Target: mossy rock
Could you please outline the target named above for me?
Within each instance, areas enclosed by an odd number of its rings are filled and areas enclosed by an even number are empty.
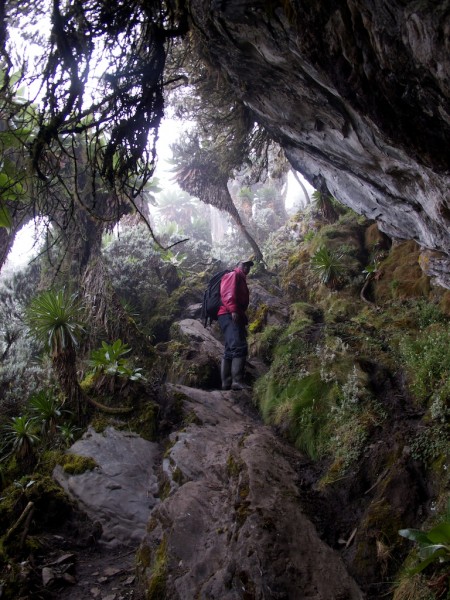
[[[308,251],[303,248],[290,257],[286,268],[281,272],[281,286],[288,299],[294,302],[299,301],[310,301],[314,287],[314,279],[311,275],[310,268],[309,268],[311,256]]]
[[[167,596],[168,557],[167,539],[163,537],[158,547],[153,552],[147,545],[142,545],[140,549],[137,557],[139,568],[145,572],[145,581],[143,582],[145,590],[145,596],[147,600],[165,600]]]
[[[254,334],[249,338],[249,349],[251,356],[255,356],[260,358],[264,361],[268,363],[272,362],[274,348],[275,348],[280,337],[286,328],[280,325],[271,325],[265,327],[262,332]]]
[[[346,322],[358,314],[362,307],[362,302],[353,296],[348,295],[343,291],[338,294],[336,293],[329,293],[324,297],[322,305],[326,322],[333,323]]]
[[[299,329],[307,325],[311,325],[322,320],[323,316],[322,310],[311,304],[304,302],[296,302],[291,304],[289,308],[290,316],[290,321]]]
[[[430,278],[424,274],[419,264],[420,248],[414,241],[408,241],[392,247],[389,255],[381,264],[379,268],[379,275],[373,282],[374,299],[377,304],[381,304],[391,302],[393,298],[403,300],[411,298],[428,298],[431,290]]]
[[[62,458],[61,465],[65,473],[73,475],[81,474],[87,471],[90,471],[99,466],[92,457],[89,457],[78,455],[71,453],[67,453]]]
[[[148,328],[153,344],[164,342],[168,340],[170,336],[170,330],[172,323],[174,319],[174,315],[162,314],[157,314],[150,319],[148,324]]]
[[[2,492],[3,497],[0,503],[0,530],[4,533],[18,518],[29,502],[33,502],[34,506],[33,527],[33,532],[39,532],[56,527],[65,521],[72,512],[73,508],[72,503],[63,490],[51,477],[35,474],[31,477],[24,478],[20,485],[11,485]]]

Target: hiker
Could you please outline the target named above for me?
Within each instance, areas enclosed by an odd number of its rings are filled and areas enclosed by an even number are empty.
[[[224,356],[221,365],[222,390],[242,390],[248,387],[244,382],[244,370],[248,351],[246,326],[248,322],[246,312],[249,302],[249,291],[246,281],[246,277],[254,264],[253,260],[244,260],[239,262],[236,268],[223,276],[220,285],[221,306],[218,311],[218,321],[224,336],[225,344]]]

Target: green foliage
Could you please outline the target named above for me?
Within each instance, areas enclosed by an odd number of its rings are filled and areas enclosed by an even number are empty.
[[[64,447],[68,447],[75,441],[76,437],[81,431],[81,429],[72,425],[66,423],[61,425],[57,427],[58,433]]]
[[[84,329],[81,323],[82,311],[80,304],[77,301],[76,295],[69,295],[66,291],[62,290],[56,291],[50,290],[42,293],[33,300],[28,309],[28,321],[33,331],[40,340],[45,343],[54,356],[58,354],[66,348],[76,346],[80,336]]]
[[[5,205],[1,204],[0,205],[0,227],[6,228],[9,232],[12,224],[12,220],[8,209]]]
[[[41,433],[44,435],[56,433],[56,425],[58,418],[62,415],[61,407],[61,403],[49,392],[42,390],[31,397],[29,401],[29,405],[31,412],[35,414],[36,420],[41,423]]]
[[[435,390],[442,387],[448,378],[450,371],[450,325],[439,325],[426,328],[417,335],[406,337],[401,341],[399,349],[411,381],[411,388],[419,400],[424,401],[430,398]]]
[[[148,582],[146,592],[146,597],[150,600],[161,600],[167,597],[166,592],[166,586],[168,571],[167,541],[164,536],[160,545],[156,550],[153,556],[150,572],[151,576]]]
[[[450,450],[450,436],[448,428],[446,424],[433,424],[419,431],[410,441],[411,453],[414,459],[422,461],[429,465],[441,456],[449,456]]]
[[[40,440],[36,432],[36,423],[35,419],[24,416],[18,416],[13,418],[3,427],[4,435],[4,445],[3,450],[8,450],[6,456],[15,455],[20,459],[27,460],[33,453],[33,446]]]
[[[103,341],[101,348],[92,351],[89,363],[92,368],[94,373],[103,373],[109,375],[122,377],[133,381],[142,380],[143,376],[140,368],[131,368],[129,360],[123,357],[130,352],[131,348],[119,339],[110,344]]]
[[[27,157],[27,147],[33,133],[33,128],[37,123],[35,112],[32,105],[24,101],[21,90],[16,87],[23,73],[19,72],[6,76],[3,64],[0,68],[0,89],[2,112],[0,134],[0,152],[1,156],[0,167],[0,226],[10,230],[13,225],[13,221],[7,203],[23,202],[28,198],[27,185],[30,178]]]
[[[273,352],[284,328],[278,325],[270,325],[265,327],[261,333],[254,335],[250,341],[252,352],[267,362],[271,361],[273,357]]]
[[[326,456],[332,457],[332,473],[328,478],[330,482],[341,476],[357,461],[368,439],[371,429],[386,418],[385,412],[373,401],[369,387],[368,377],[351,357],[349,345],[330,328],[330,333],[325,336],[326,328],[320,328],[323,338],[311,344],[308,339],[314,340],[319,329],[313,320],[320,316],[320,311],[305,303],[291,304],[291,325],[274,330],[275,336],[270,339],[273,346],[270,352],[271,366],[269,372],[255,384],[254,393],[265,421],[277,427],[297,446],[314,459]],[[258,349],[258,355],[264,348],[262,342],[265,334],[272,335],[272,329],[268,328],[257,337],[260,341],[258,346],[253,345],[252,350]]]
[[[403,529],[399,531],[400,535],[416,543],[418,547],[418,556],[420,561],[418,565],[408,572],[413,575],[422,571],[429,565],[433,563],[439,563],[450,562],[450,500],[448,500],[447,513],[442,522],[427,531],[422,531],[414,529]]]
[[[333,288],[339,284],[340,280],[344,274],[346,269],[342,259],[344,255],[342,252],[337,252],[329,249],[325,246],[321,246],[314,254],[311,258],[311,270],[316,275],[320,282]]]
[[[325,194],[317,190],[315,190],[312,195],[312,204],[317,211],[329,222],[333,222],[337,220],[343,207],[335,198],[328,194]]]
[[[324,419],[329,410],[328,397],[333,384],[322,381],[318,372],[313,374],[278,382],[269,374],[257,382],[255,391],[259,401],[260,407],[264,420],[287,431],[288,436],[295,444],[299,448],[306,452],[313,458],[317,458],[323,454],[324,445],[321,436],[323,429]]]
[[[365,276],[366,280],[375,276],[379,269],[380,265],[379,261],[375,259],[370,263],[368,264],[362,272]]]
[[[441,311],[437,305],[431,302],[423,300],[419,300],[416,302],[417,320],[418,325],[421,329],[425,329],[431,325],[441,323],[447,322],[447,318]]]
[[[163,262],[167,263],[175,267],[179,275],[182,276],[184,272],[182,266],[187,259],[187,255],[179,252],[174,253],[169,249],[164,251],[160,251],[160,255]]]
[[[34,263],[22,269],[18,269],[9,277],[3,276],[0,281],[0,372],[1,404],[3,408],[8,405],[15,407],[17,413],[21,408],[25,400],[35,391],[48,383],[50,376],[50,369],[48,364],[36,360],[40,347],[39,343],[30,334],[24,318],[26,308],[35,292],[40,270],[38,264]]]

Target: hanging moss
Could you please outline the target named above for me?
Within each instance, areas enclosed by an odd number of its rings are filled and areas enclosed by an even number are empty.
[[[269,375],[258,382],[256,393],[260,403],[260,408],[265,422],[278,426],[286,433],[290,440],[294,442],[297,447],[308,453],[311,457],[316,458],[323,452],[323,442],[322,437],[325,432],[323,427],[329,410],[329,395],[334,386],[322,380],[318,372],[299,378],[293,378],[285,382],[278,382]]]
[[[266,304],[262,304],[258,306],[258,307],[250,322],[248,329],[250,333],[256,333],[262,330],[266,322],[267,315],[269,308]]]

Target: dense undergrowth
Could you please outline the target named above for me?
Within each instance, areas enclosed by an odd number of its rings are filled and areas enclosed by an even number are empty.
[[[254,354],[266,361],[270,369],[254,386],[254,397],[264,419],[310,458],[316,466],[315,490],[330,504],[336,503],[340,510],[354,512],[355,542],[343,547],[346,559],[359,580],[373,588],[371,597],[418,598],[449,598],[449,524],[446,509],[450,491],[449,464],[450,455],[449,410],[450,337],[448,311],[449,292],[434,286],[418,266],[419,248],[412,242],[392,243],[370,223],[347,211],[333,225],[303,214],[290,222],[270,259],[269,268],[278,272],[282,290],[289,303],[288,322],[274,323],[269,311],[265,312],[266,327],[255,313],[251,346]],[[401,540],[397,530],[406,527],[430,527],[441,521],[448,538],[438,539],[444,546],[420,575],[412,570],[418,559],[419,545]],[[331,508],[330,521],[337,516]],[[339,527],[339,515],[334,524]]]
[[[449,332],[450,292],[434,286],[418,267],[419,249],[413,242],[393,243],[372,223],[336,206],[331,224],[313,208],[297,215],[268,239],[265,250],[266,266],[259,265],[248,281],[283,299],[287,308],[282,314],[263,303],[250,305],[249,343],[251,356],[264,361],[268,371],[254,383],[254,400],[264,420],[310,458],[310,472],[300,475],[317,501],[310,515],[329,544],[339,548],[356,579],[370,591],[369,597],[420,600],[449,598],[448,551],[440,550],[423,570],[415,572],[421,550],[418,544],[399,535],[399,530],[414,528],[430,531],[441,522],[448,523],[446,508],[449,496],[450,337]],[[75,471],[93,466],[65,453],[89,421],[98,431],[110,424],[135,431],[150,440],[166,436],[168,424],[159,404],[158,391],[165,378],[186,370],[186,381],[211,387],[208,365],[190,363],[189,340],[177,338],[174,322],[185,315],[189,306],[200,301],[203,288],[215,265],[204,271],[195,267],[197,255],[186,270],[176,263],[164,264],[164,277],[153,252],[137,253],[125,263],[116,290],[133,320],[150,342],[146,356],[123,341],[98,339],[96,347],[80,342],[76,359],[81,393],[98,403],[85,407],[82,423],[64,401],[43,348],[28,329],[18,348],[11,344],[5,371],[19,373],[16,397],[10,379],[3,385],[2,426],[6,434],[0,466],[1,481],[0,558],[5,588],[16,594],[20,586],[19,562],[42,551],[39,538],[50,523],[37,506],[37,490],[56,500],[49,504],[63,519],[75,509],[49,478],[56,464]],[[35,506],[31,523],[10,533],[11,524],[19,523],[31,500]],[[127,249],[118,245],[109,249],[110,270],[118,269],[114,256],[127,256]],[[27,288],[21,305],[28,305],[32,295]],[[177,407],[172,407],[171,421],[177,421]],[[113,409],[110,414],[98,409],[99,405]]]

